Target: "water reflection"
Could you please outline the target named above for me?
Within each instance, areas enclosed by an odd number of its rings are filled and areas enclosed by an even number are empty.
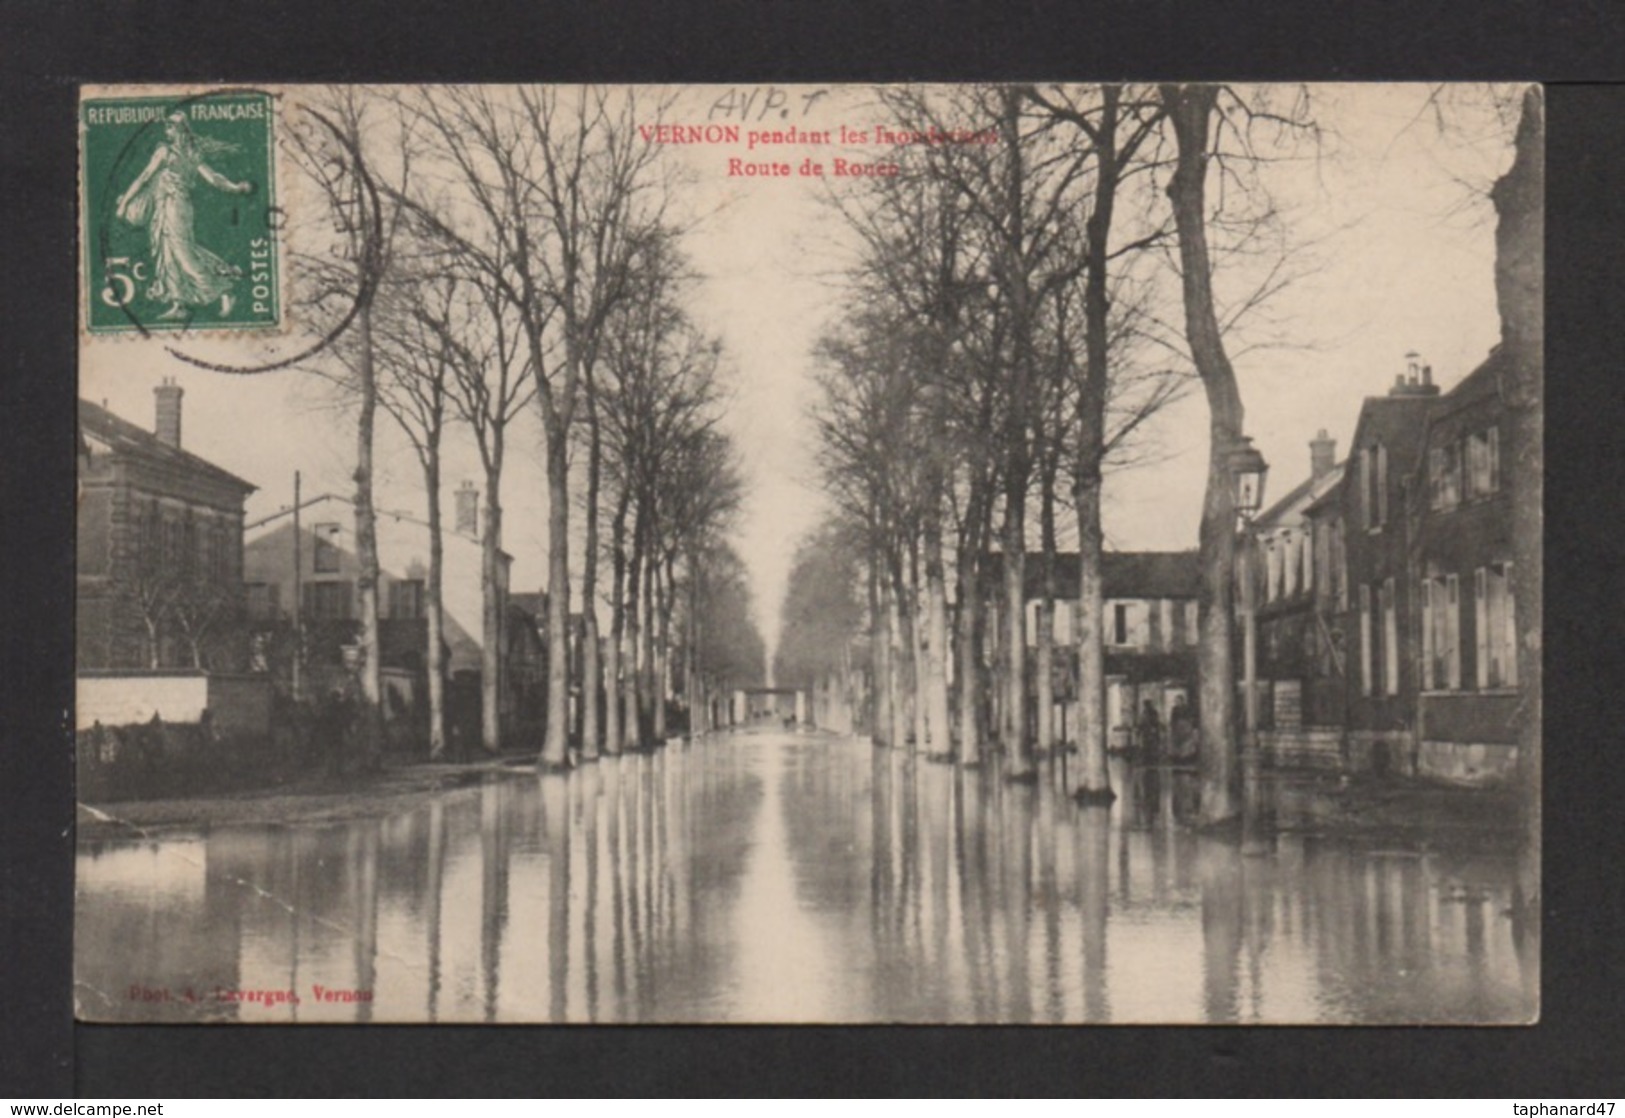
[[[619,1022],[793,1021],[1202,1022],[1476,1022],[1528,1020],[1537,977],[1518,961],[1509,922],[1512,856],[1285,833],[1245,856],[1238,841],[1193,832],[1194,773],[1118,766],[1114,807],[1078,808],[1063,796],[1061,774],[1024,786],[835,737],[760,734],[673,745],[655,754],[607,758],[561,779],[518,774],[447,794],[398,816],[319,826],[224,828],[203,836],[86,844],[78,857],[77,980],[81,1016],[104,1020]]]

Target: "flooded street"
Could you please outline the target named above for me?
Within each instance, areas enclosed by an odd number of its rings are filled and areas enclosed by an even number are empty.
[[[1508,915],[1514,867],[1511,851],[1294,833],[1275,837],[1261,856],[1242,856],[1238,839],[1201,836],[1183,824],[1196,795],[1191,773],[1115,768],[1119,800],[1111,809],[1075,807],[1049,778],[1034,788],[923,761],[852,738],[767,732],[724,735],[588,765],[561,779],[516,772],[389,817],[323,825],[227,827],[204,834],[84,843],[79,854],[75,952],[79,1016],[96,1020],[556,1022],[991,1022],[1298,1023],[1523,1022],[1532,1016],[1539,976],[1519,959]]]

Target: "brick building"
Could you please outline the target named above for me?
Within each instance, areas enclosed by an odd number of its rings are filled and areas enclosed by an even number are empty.
[[[181,448],[182,388],[168,380],[156,388],[156,430],[149,431],[85,400],[79,400],[79,504],[77,522],[77,666],[80,670],[198,668],[232,672],[246,666],[246,642],[242,626],[244,501],[256,486]]]
[[[1198,616],[1199,566],[1197,552],[1108,551],[1102,556],[1103,636],[1106,684],[1106,723],[1117,746],[1123,746],[1143,704],[1150,701],[1166,724],[1176,701],[1182,697],[1194,702]],[[1079,556],[1075,551],[1057,554],[1054,573],[1058,592],[1055,615],[1055,693],[1061,716],[1057,721],[1064,739],[1071,739],[1077,716],[1075,694],[1076,664],[1075,645]],[[1042,581],[1040,555],[1030,552],[1025,563],[1026,637],[1029,646],[1035,645]],[[1002,556],[990,554],[985,586],[998,587],[1002,576]],[[1029,696],[1036,698],[1036,679],[1028,679]],[[1029,672],[1037,661],[1028,656]]]
[[[1268,746],[1279,756],[1305,756],[1324,752],[1332,761],[1340,756],[1346,692],[1345,638],[1336,621],[1346,596],[1340,528],[1317,516],[1317,511],[1339,488],[1345,467],[1335,459],[1336,443],[1322,429],[1310,444],[1310,471],[1306,478],[1256,517],[1238,545],[1237,579],[1251,578],[1251,587],[1237,586],[1237,609],[1249,600],[1256,603],[1257,643],[1257,678],[1260,691],[1260,721]],[[1243,633],[1237,624],[1237,665],[1243,664]]]

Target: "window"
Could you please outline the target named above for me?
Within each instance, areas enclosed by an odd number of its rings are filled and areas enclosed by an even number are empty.
[[[1315,586],[1314,575],[1314,555],[1313,536],[1309,533],[1313,530],[1306,528],[1305,533],[1298,537],[1298,544],[1302,583],[1302,588],[1305,594],[1312,592]]]
[[[1461,682],[1459,583],[1455,574],[1422,579],[1421,588],[1423,629],[1422,684],[1423,690],[1460,689]]]
[[[280,584],[272,583],[247,583],[246,587],[247,607],[250,617],[257,620],[274,620],[280,616]]]
[[[1498,491],[1500,486],[1499,432],[1497,427],[1493,426],[1486,429],[1471,433],[1466,440],[1467,497],[1472,498],[1485,497]]]
[[[162,533],[162,521],[159,506],[155,500],[147,503],[141,515],[140,528],[140,561],[143,566],[155,565],[161,561]]]
[[[1480,689],[1512,687],[1517,685],[1516,634],[1512,585],[1512,563],[1496,563],[1475,571],[1475,601],[1477,684]]]
[[[1399,657],[1394,579],[1390,578],[1382,583],[1379,592],[1382,614],[1383,636],[1382,640],[1384,695],[1397,695],[1399,688]]]
[[[389,617],[400,619],[415,619],[425,616],[424,608],[425,583],[420,579],[403,579],[392,582],[390,586]]]
[[[307,583],[304,588],[306,615],[315,620],[336,620],[349,619],[352,615],[353,593],[352,584],[348,581]]]
[[[1373,634],[1370,587],[1362,583],[1358,589],[1358,600],[1360,619],[1360,640],[1361,686],[1363,695],[1370,696],[1373,692]]]
[[[1349,605],[1343,523],[1341,519],[1334,519],[1328,524],[1329,536],[1329,567],[1330,591],[1339,611],[1346,611]]]
[[[314,529],[313,566],[314,573],[337,573],[340,569],[340,551],[338,541],[341,531],[341,526],[333,523],[317,524]]]
[[[1459,444],[1453,441],[1443,445],[1431,447],[1428,456],[1428,475],[1430,508],[1441,511],[1455,508],[1461,502],[1461,476]]]
[[[1070,645],[1075,642],[1074,631],[1074,618],[1077,602],[1063,599],[1056,601],[1054,617],[1054,640],[1057,645]]]
[[[177,518],[162,518],[162,537],[163,541],[162,560],[165,566],[174,569],[182,565],[185,552],[183,526]]]
[[[229,534],[226,525],[211,521],[202,521],[199,526],[201,546],[201,560],[206,577],[216,582],[229,581]]]
[[[111,530],[111,491],[103,488],[85,490],[80,498],[77,517],[77,573],[83,575],[106,575],[109,571],[109,546]]]
[[[1129,643],[1128,604],[1124,603],[1118,603],[1113,606],[1112,643],[1116,645],[1125,645]]]

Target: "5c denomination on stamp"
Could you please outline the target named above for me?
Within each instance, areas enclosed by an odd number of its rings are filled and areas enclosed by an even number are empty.
[[[228,89],[189,94],[88,97],[81,102],[81,234],[84,246],[84,327],[92,334],[197,330],[275,330],[283,325],[278,208],[275,177],[275,101],[268,91]]]

